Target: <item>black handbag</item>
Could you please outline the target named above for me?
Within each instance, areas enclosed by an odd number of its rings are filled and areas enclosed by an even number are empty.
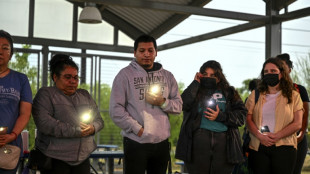
[[[30,169],[35,170],[48,170],[52,169],[52,158],[48,157],[42,153],[39,149],[35,148],[30,151],[27,167]]]

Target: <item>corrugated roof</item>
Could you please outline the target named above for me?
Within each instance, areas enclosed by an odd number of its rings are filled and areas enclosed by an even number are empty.
[[[125,7],[109,7],[108,9],[113,13],[115,14],[140,30],[145,33],[149,33],[153,30],[158,26],[168,19],[174,14],[172,13],[155,11],[155,10],[142,9],[138,9]]]
[[[156,38],[158,38],[170,30],[192,14],[181,14],[177,12],[178,11],[172,8],[183,8],[187,6],[202,7],[211,0],[143,0],[78,0],[67,0],[84,8],[83,2],[89,2],[96,3],[98,8],[101,12],[103,20],[109,23],[115,27],[119,29],[130,37],[134,39],[141,34],[148,34],[152,35]],[[174,5],[171,9],[169,5]],[[164,9],[168,7],[170,9]]]

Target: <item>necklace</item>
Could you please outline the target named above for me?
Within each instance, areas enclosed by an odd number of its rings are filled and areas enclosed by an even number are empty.
[[[4,73],[10,69],[8,67],[7,69],[1,72],[0,71],[0,75]]]

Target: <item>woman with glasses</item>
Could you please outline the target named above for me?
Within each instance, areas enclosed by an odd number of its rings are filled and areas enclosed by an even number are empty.
[[[298,92],[294,90],[293,84],[285,67],[283,62],[277,58],[269,58],[264,62],[260,76],[260,82],[258,86],[259,97],[256,103],[255,100],[255,91],[252,92],[248,98],[246,105],[248,110],[247,121],[247,125],[250,132],[251,140],[249,146],[249,164],[255,174],[291,174],[293,171],[297,154],[297,136],[296,132],[299,131],[302,125],[303,105],[302,101]]]
[[[97,106],[95,102],[87,91],[83,89],[77,89],[79,81],[78,71],[78,67],[70,56],[62,54],[55,54],[49,62],[51,79],[54,81],[55,86],[51,87],[44,87],[39,90],[34,99],[33,110],[33,117],[38,130],[35,144],[36,148],[42,152],[47,158],[51,158],[51,165],[47,168],[41,170],[41,174],[52,174],[56,173],[63,174],[90,174],[90,164],[89,157],[92,152],[96,149],[96,145],[94,141],[94,134],[102,129],[104,124]]]
[[[241,146],[241,141],[238,129],[238,127],[243,125],[246,114],[246,109],[237,91],[231,86],[230,86],[223,73],[221,65],[217,61],[211,60],[206,62],[201,66],[200,71],[196,75],[194,80],[184,91],[181,96],[183,101],[183,113],[184,117],[176,150],[176,158],[183,160],[190,174],[229,174],[233,171],[234,164],[239,163],[243,161]]]
[[[0,125],[1,129],[6,130],[5,132],[1,131],[0,136],[0,148],[7,144],[11,144],[22,148],[22,139],[20,135],[22,131],[26,126],[30,118],[31,113],[32,99],[32,94],[30,86],[28,79],[26,75],[19,72],[13,70],[8,67],[9,62],[13,55],[13,40],[10,34],[3,30],[0,30]],[[15,169],[9,170],[4,170],[4,166],[0,166],[0,174],[16,174],[18,164]],[[23,152],[23,149],[20,151]]]

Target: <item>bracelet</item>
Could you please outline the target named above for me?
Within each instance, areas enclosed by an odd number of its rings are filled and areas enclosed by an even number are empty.
[[[12,131],[11,134],[13,134],[15,136],[14,140],[18,139],[17,138],[17,134],[16,133]]]

